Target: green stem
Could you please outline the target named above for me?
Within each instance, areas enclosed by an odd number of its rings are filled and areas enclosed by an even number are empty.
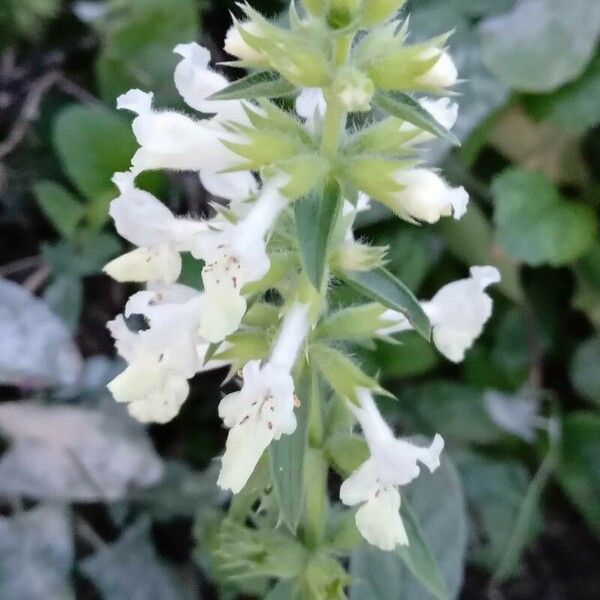
[[[347,112],[342,105],[333,94],[325,92],[327,107],[324,117],[321,150],[322,155],[334,162],[338,151],[342,133],[345,129],[347,116]],[[336,40],[335,55],[336,65],[340,67],[347,63],[349,57],[354,35],[342,36]]]

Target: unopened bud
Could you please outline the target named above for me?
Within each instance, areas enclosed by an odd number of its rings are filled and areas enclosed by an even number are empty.
[[[385,21],[399,11],[407,0],[363,0],[362,14],[361,17],[362,25],[366,27],[371,27]]]
[[[251,21],[246,21],[242,23],[236,23],[230,27],[226,35],[224,46],[225,52],[247,63],[259,66],[267,63],[266,59],[263,53],[249,45],[244,38],[244,34],[247,36],[255,36],[260,37],[261,33],[260,25]]]
[[[358,69],[348,67],[339,73],[333,85],[333,92],[337,98],[348,112],[365,111],[370,110],[370,102],[375,92],[375,87],[372,80]]]
[[[362,0],[330,0],[330,6],[327,19],[331,27],[336,28],[342,28],[349,25],[357,15],[362,3]]]
[[[454,219],[459,219],[465,214],[469,197],[463,188],[452,188],[438,175],[432,171],[416,168],[418,169],[404,170],[395,174],[395,180],[402,186],[400,190],[392,195],[392,207],[397,214],[404,215],[422,222],[435,223],[442,217],[454,215]]]
[[[404,46],[388,52],[380,52],[377,57],[370,60],[363,67],[378,89],[412,91],[438,91],[451,86],[457,82],[457,70],[449,54],[441,45],[445,43],[447,36],[441,36],[426,43],[413,46]]]

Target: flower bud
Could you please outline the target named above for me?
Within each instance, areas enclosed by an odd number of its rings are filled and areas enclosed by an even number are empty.
[[[414,168],[409,162],[367,158],[351,159],[343,168],[344,175],[361,190],[383,203],[404,220],[436,223],[441,217],[453,215],[455,219],[459,219],[465,214],[469,196],[463,188],[451,188],[437,173],[421,168]]]
[[[257,37],[261,36],[262,31],[260,27],[257,23],[250,21],[246,21],[241,23],[235,23],[229,29],[226,35],[224,46],[225,52],[241,60],[250,65],[259,66],[265,66],[268,62],[262,52],[249,45],[245,39],[244,34]]]
[[[303,28],[297,31],[292,31],[280,28],[272,24],[249,6],[242,6],[248,20],[235,29],[248,47],[262,57],[264,63],[280,73],[288,80],[299,87],[322,87],[329,82],[329,62],[327,58],[328,39],[319,34],[318,30]],[[249,54],[247,48],[244,52],[234,34],[230,41],[230,47],[234,53],[239,52],[246,60],[250,55],[256,58],[257,54]]]
[[[441,177],[432,171],[424,169],[402,170],[395,174],[395,180],[403,187],[393,195],[392,209],[399,215],[406,215],[421,222],[436,223],[441,217],[454,215],[454,219],[459,219],[465,214],[469,197],[464,188],[450,188]]]
[[[330,26],[334,28],[343,28],[348,26],[353,20],[358,13],[361,6],[361,0],[330,0],[330,7],[327,19]]]
[[[447,36],[442,36],[426,43],[410,46],[404,46],[387,52],[379,51],[376,56],[367,61],[361,61],[365,70],[378,88],[389,90],[422,91],[432,91],[437,92],[453,85],[457,82],[457,70],[449,54],[442,46],[446,42]]]
[[[348,112],[366,111],[370,111],[370,102],[375,92],[375,87],[371,79],[356,68],[349,67],[339,72],[333,85],[333,93]]]
[[[386,20],[391,17],[402,8],[406,1],[407,0],[363,0],[363,3],[361,19],[362,25],[366,27],[371,27]]]

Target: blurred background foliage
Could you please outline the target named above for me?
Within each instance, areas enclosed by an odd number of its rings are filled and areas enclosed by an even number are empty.
[[[459,150],[437,143],[427,153],[451,182],[465,186],[473,198],[466,216],[459,222],[448,220],[428,229],[405,225],[376,210],[363,224],[362,235],[378,245],[390,245],[390,268],[424,299],[446,282],[464,276],[470,264],[495,264],[502,272],[493,317],[484,334],[460,367],[446,362],[416,334],[406,333],[397,346],[382,342],[371,348],[356,348],[356,354],[401,400],[384,404],[389,418],[406,434],[440,432],[447,441],[448,461],[435,476],[421,478],[407,490],[450,590],[460,599],[597,599],[600,595],[600,357],[600,242],[597,231],[600,202],[600,4],[593,0],[412,0],[411,28],[416,39],[455,29],[450,44],[463,81],[459,88]],[[127,169],[136,145],[127,119],[115,112],[115,97],[133,86],[155,91],[158,106],[183,106],[172,82],[175,44],[199,39],[219,58],[233,3],[219,0],[2,0],[0,7],[0,367],[0,598],[19,600],[82,598],[170,600],[261,596],[265,581],[243,585],[225,578],[213,553],[225,498],[216,490],[213,457],[221,450],[224,437],[215,414],[221,373],[198,376],[182,414],[168,426],[146,430],[135,423],[107,395],[104,385],[119,370],[104,323],[122,309],[128,291],[99,274],[102,265],[122,249],[107,219],[107,205],[116,193],[109,179],[115,171]],[[362,545],[350,558],[352,600],[419,600],[431,598],[396,557]],[[178,213],[204,214],[209,199],[193,176],[145,175],[141,185],[159,195]],[[276,17],[285,6],[276,0],[255,0],[252,6]],[[337,304],[353,303],[353,293],[341,286],[334,291]],[[342,461],[350,448],[332,448],[332,460]],[[247,571],[261,567],[257,556],[244,559]],[[197,284],[198,273],[188,268],[184,280]],[[286,598],[282,588],[270,598]]]

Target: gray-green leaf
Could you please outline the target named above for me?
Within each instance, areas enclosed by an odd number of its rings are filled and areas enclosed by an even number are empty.
[[[401,515],[409,541],[410,546],[398,546],[397,552],[403,562],[418,581],[438,600],[444,600],[448,598],[445,582],[436,559],[432,554],[424,537],[419,523],[408,501],[404,500],[401,510]]]
[[[209,100],[237,100],[259,98],[277,98],[290,95],[294,93],[296,89],[294,85],[283,78],[280,74],[273,71],[261,71],[246,76],[237,80],[221,90],[209,97]]]
[[[570,414],[565,420],[563,427],[563,441],[561,457],[558,470],[559,480],[564,490],[573,503],[577,507],[592,529],[600,534],[600,475],[598,471],[598,466],[600,459],[600,417],[595,413],[582,411]]]
[[[529,173],[513,167],[503,173],[495,179],[492,187],[495,201],[495,217],[498,239],[506,251],[514,258],[533,266],[548,264],[555,266],[566,264],[583,255],[593,242],[597,231],[596,217],[592,209],[587,205],[572,203],[563,198],[558,191],[546,177],[538,173]]]
[[[480,27],[483,60],[491,72],[514,89],[533,92],[551,91],[579,76],[592,58],[600,31],[600,3],[584,0],[523,0],[506,14],[488,18]]]
[[[378,91],[373,98],[373,103],[378,107],[393,116],[406,121],[438,137],[443,138],[455,145],[460,145],[460,141],[452,132],[442,125],[425,109],[416,101],[408,95],[404,93],[396,91]]]
[[[38,181],[34,187],[34,191],[38,205],[58,232],[65,237],[71,237],[75,232],[85,212],[84,206],[67,190],[62,186],[54,182],[48,181]]]
[[[584,342],[578,347],[571,365],[570,373],[572,382],[577,391],[585,398],[591,402],[600,406],[600,336],[597,335]]]
[[[276,498],[279,506],[281,518],[292,533],[296,532],[303,512],[305,496],[304,491],[304,478],[305,456],[308,438],[308,418],[310,407],[310,395],[311,383],[309,370],[305,367],[296,388],[301,402],[300,406],[296,410],[297,427],[294,433],[290,435],[284,435],[270,445],[270,455],[271,475]]]
[[[315,191],[294,203],[294,208],[296,228],[302,265],[314,287],[319,291],[322,286],[326,271],[332,236],[341,208],[342,202],[339,184],[335,181],[329,181],[322,191]]]
[[[404,284],[385,269],[380,268],[375,270],[366,272],[346,272],[340,275],[344,281],[363,295],[405,315],[414,328],[426,339],[430,339],[431,331],[431,325],[427,316],[418,301],[412,293]]]

